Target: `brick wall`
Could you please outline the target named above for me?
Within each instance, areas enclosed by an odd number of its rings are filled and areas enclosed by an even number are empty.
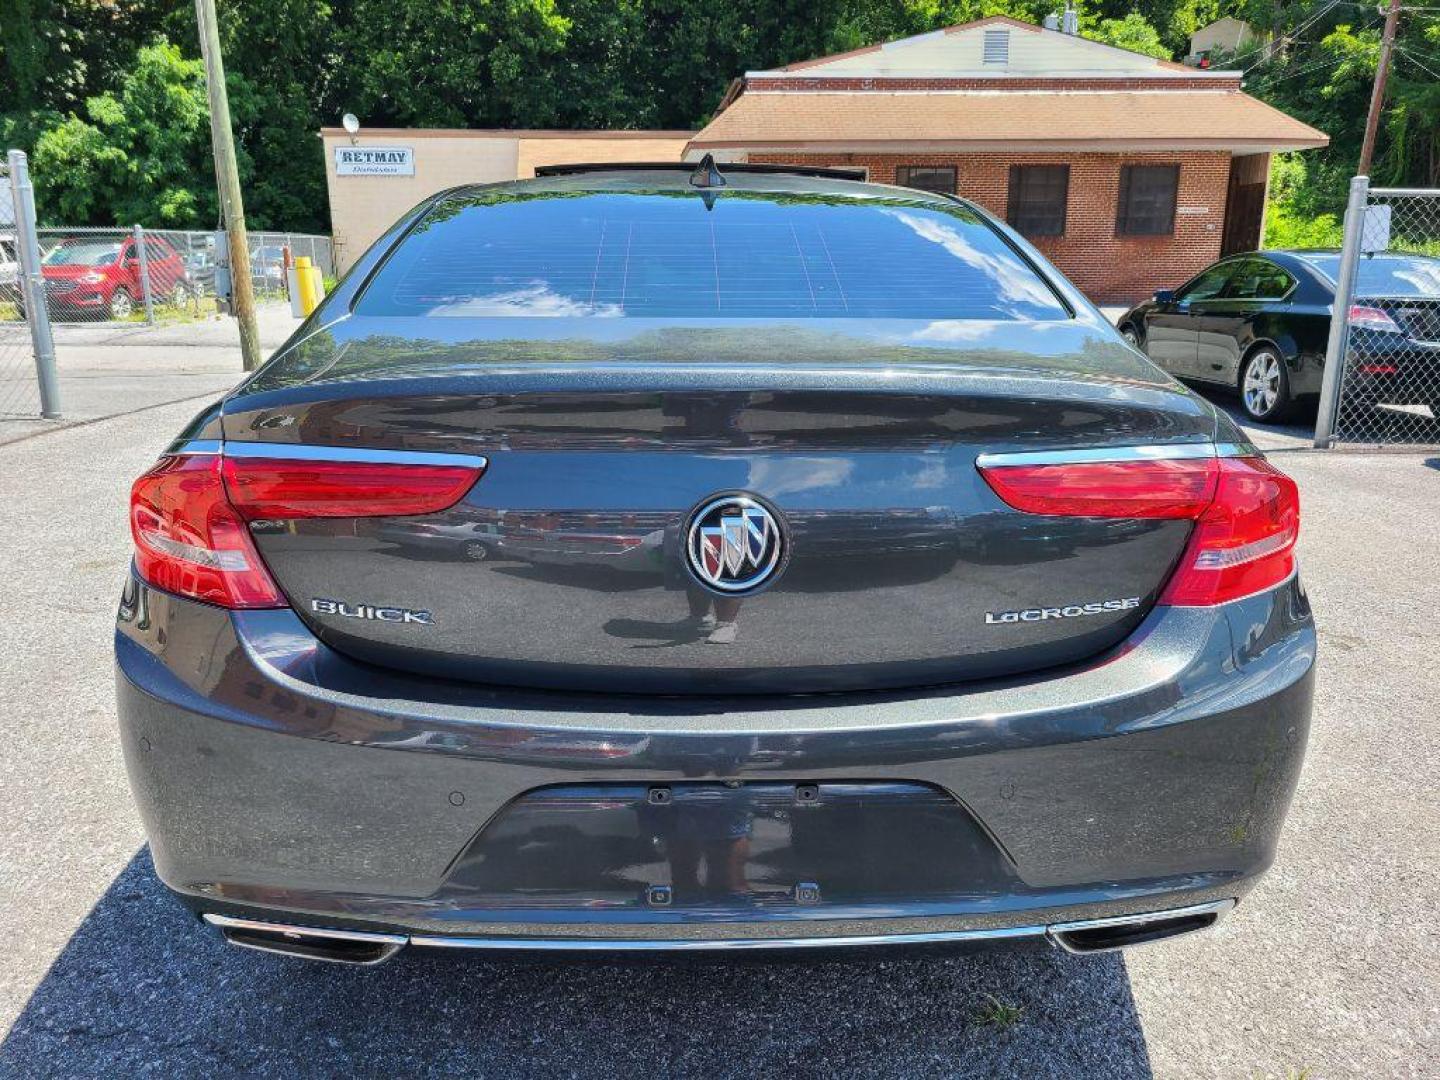
[[[789,164],[865,166],[873,182],[894,183],[896,165],[943,165],[957,168],[957,195],[973,200],[1003,219],[1007,211],[1009,168],[1012,164],[1069,164],[1070,172],[1065,235],[1032,240],[1078,288],[1097,303],[1131,303],[1151,295],[1157,289],[1177,286],[1220,256],[1231,155],[1223,150],[1162,153],[1007,153],[886,155],[751,153],[750,161]],[[1180,164],[1175,230],[1172,236],[1116,236],[1115,228],[1120,172],[1123,164],[1171,164]]]

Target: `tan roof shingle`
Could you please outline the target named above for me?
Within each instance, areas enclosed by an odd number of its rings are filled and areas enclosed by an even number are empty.
[[[979,144],[1038,143],[1106,149],[1105,145],[1190,148],[1199,144],[1252,149],[1298,149],[1325,146],[1327,135],[1240,91],[999,92],[744,92],[692,139],[689,149],[805,146],[809,144]]]

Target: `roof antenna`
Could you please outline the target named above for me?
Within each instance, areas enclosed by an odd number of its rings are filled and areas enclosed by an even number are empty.
[[[726,186],[727,181],[718,170],[712,154],[707,152],[689,178],[689,182],[692,186],[700,188],[713,188]]]

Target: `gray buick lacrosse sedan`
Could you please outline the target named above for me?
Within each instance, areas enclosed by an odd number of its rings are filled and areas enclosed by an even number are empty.
[[[160,879],[232,944],[318,959],[376,964],[404,948],[637,953],[1043,940],[1076,953],[1106,950],[1205,929],[1230,911],[1272,861],[1303,756],[1311,708],[1315,631],[1296,568],[1297,490],[1227,419],[1139,355],[1043,257],[1007,227],[965,200],[852,180],[835,171],[705,164],[556,167],[535,180],[452,189],[431,198],[394,225],[265,367],[194,419],[132,488],[134,559],[115,634],[123,750]]]

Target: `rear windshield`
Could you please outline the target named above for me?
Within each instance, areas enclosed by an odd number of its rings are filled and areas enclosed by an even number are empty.
[[[1440,296],[1440,259],[1423,257],[1403,258],[1388,257],[1384,258],[1361,258],[1358,269],[1357,295],[1376,297]],[[1339,256],[1311,258],[1312,263],[1333,282],[1339,277]]]
[[[442,202],[393,252],[358,302],[356,314],[376,316],[772,317],[946,319],[1059,319],[1069,315],[1052,290],[977,214],[959,205],[943,208],[906,199],[861,199],[807,194],[728,191],[706,199],[700,193],[659,191],[645,194],[492,192]]]

